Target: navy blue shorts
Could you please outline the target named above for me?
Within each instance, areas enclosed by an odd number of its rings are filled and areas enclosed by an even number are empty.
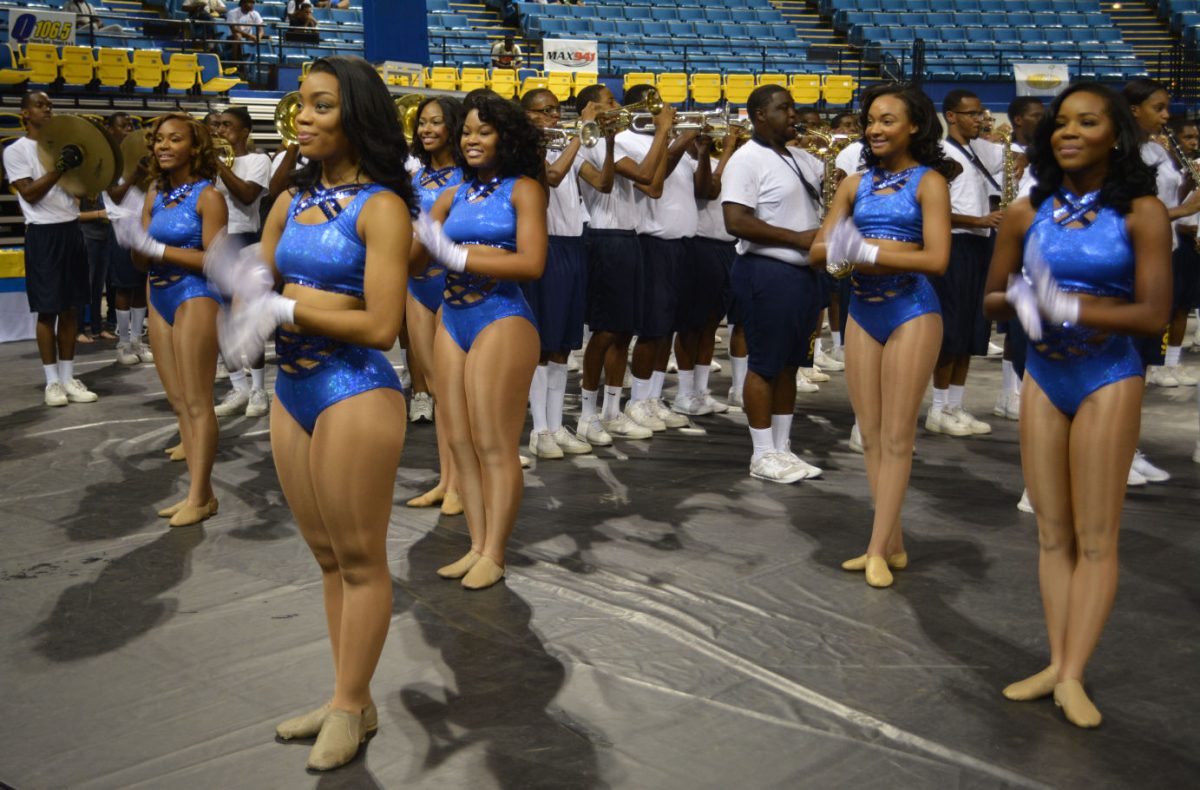
[[[1169,327],[1164,327],[1161,334],[1153,337],[1140,337],[1132,338],[1132,342],[1136,351],[1142,362],[1143,368],[1151,366],[1162,366],[1165,362],[1165,356]]]
[[[587,321],[593,331],[632,335],[638,331],[641,315],[641,270],[642,266],[641,247],[635,232],[626,230],[589,229],[584,237],[587,250]]]
[[[73,220],[65,223],[43,224],[27,224],[25,230],[25,280],[27,300],[31,312],[51,314],[61,313],[89,303],[89,276],[87,251],[78,221]]]
[[[1178,234],[1179,245],[1172,255],[1173,287],[1173,312],[1188,311],[1200,306],[1200,253],[1197,249],[1194,237]]]
[[[522,283],[522,290],[536,318],[542,351],[551,353],[568,351],[581,348],[587,296],[587,251],[582,237],[567,237],[550,235],[545,269],[541,279]]]
[[[824,307],[828,308],[836,303],[840,309],[838,326],[833,326],[831,320],[831,332],[845,333],[851,296],[851,278],[835,278],[824,271],[822,278],[825,289]]]
[[[642,315],[637,334],[641,338],[651,339],[668,337],[679,329],[679,309],[682,269],[687,251],[685,239],[666,239],[640,234],[638,238],[642,251]]]
[[[953,234],[952,238],[949,263],[944,275],[930,278],[942,310],[943,322],[942,356],[986,356],[990,334],[990,321],[984,317],[982,309],[992,245],[991,238],[967,234]]]
[[[749,356],[748,369],[765,379],[772,380],[785,370],[811,366],[824,290],[819,274],[809,266],[788,264],[773,258],[751,254],[738,256],[733,266],[731,283],[735,298],[742,307],[746,319],[744,324]]]
[[[727,312],[730,298],[729,275],[733,260],[736,256],[735,243],[701,237],[688,238],[685,248],[687,252],[682,268],[681,301],[679,312],[679,331],[686,331],[700,329]]]

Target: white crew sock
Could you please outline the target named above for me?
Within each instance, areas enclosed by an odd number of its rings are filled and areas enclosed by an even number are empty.
[[[60,378],[59,367],[57,363],[53,363],[48,365],[43,365],[44,374],[45,376],[47,385],[54,383],[60,382]]]
[[[265,389],[265,368],[260,367],[258,368],[251,368],[250,371],[253,389],[261,390]]]
[[[677,398],[684,398],[689,397],[694,393],[695,369],[693,370],[678,370],[678,385]]]
[[[832,343],[834,349],[842,347],[843,343],[842,333],[838,331],[831,331]]]
[[[942,410],[947,404],[947,399],[948,391],[945,389],[939,389],[935,387],[933,388],[932,405],[931,410]]]
[[[608,386],[606,385],[604,389],[604,397],[602,411],[602,420],[612,420],[617,418],[621,413],[620,403],[622,396],[623,388],[619,386]]]
[[[545,365],[538,365],[535,369],[532,379],[529,392],[529,400],[533,426],[531,431],[536,434],[547,430],[547,412],[546,408],[547,394],[547,370]]]
[[[1014,367],[1011,360],[1002,360],[1002,387],[1004,392],[1008,393],[1016,391],[1019,387],[1019,383],[1016,376]]]
[[[118,343],[126,344],[131,342],[130,326],[131,320],[131,311],[127,310],[116,310]]]
[[[1177,367],[1180,363],[1182,346],[1179,345],[1173,346],[1168,345],[1165,354],[1165,366],[1170,367]]]
[[[639,402],[650,398],[651,383],[651,379],[642,379],[635,377],[632,380],[632,390],[630,400],[631,403]]]
[[[596,415],[596,408],[598,392],[594,390],[581,389],[581,413],[580,418],[582,422]]]
[[[731,384],[734,391],[740,393],[743,391],[744,383],[748,368],[748,357],[739,357],[731,356]]]
[[[702,394],[707,392],[709,387],[709,379],[711,371],[710,365],[706,364],[701,365],[699,363],[694,369],[694,375],[692,389],[693,394]]]
[[[130,311],[130,325],[131,341],[139,341],[143,333],[147,312],[147,307],[132,307]]]
[[[822,345],[823,341],[821,337],[817,337],[814,341],[814,358],[822,354],[823,352]]]
[[[650,380],[650,390],[648,396],[649,398],[660,399],[665,381],[665,372],[656,370],[652,374]]]
[[[74,379],[74,363],[73,359],[69,360],[59,359],[57,364],[60,380],[64,385]]]
[[[235,371],[229,371],[229,379],[235,391],[241,392],[245,391],[248,392],[251,384],[248,382],[245,370],[237,370]]]
[[[773,434],[773,428],[758,429],[750,428],[750,432],[753,446],[752,462],[757,460],[763,456],[775,451],[772,434]]]
[[[793,414],[773,414],[771,420],[771,428],[772,442],[775,450],[779,452],[789,452],[790,432],[793,420]]]
[[[951,407],[962,408],[963,404],[965,385],[955,385],[951,384],[948,389],[947,405]]]
[[[548,362],[546,369],[546,415],[547,429],[553,434],[562,428],[562,417],[568,373],[566,363]]]

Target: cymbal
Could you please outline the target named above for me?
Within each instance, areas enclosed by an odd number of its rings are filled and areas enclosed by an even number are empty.
[[[127,182],[131,180],[138,167],[139,162],[145,162],[145,169],[149,169],[150,146],[149,139],[150,129],[148,128],[136,129],[127,134],[120,147],[120,152],[122,161],[121,178]]]
[[[57,185],[76,197],[93,196],[112,184],[121,166],[121,155],[101,125],[84,117],[72,115],[55,115],[40,130],[38,142],[38,156],[41,163],[48,171],[53,170],[63,148],[69,145],[76,145],[83,153],[83,165],[65,172]]]

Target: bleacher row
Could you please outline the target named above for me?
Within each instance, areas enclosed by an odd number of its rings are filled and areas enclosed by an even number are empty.
[[[823,16],[836,18],[837,11],[883,11],[1000,12],[1032,12],[1077,13],[1100,12],[1099,0],[818,0],[818,11]]]
[[[1168,23],[1172,32],[1179,35],[1184,42],[1194,47],[1200,47],[1200,0],[1160,0],[1157,4],[1158,17]]]
[[[210,53],[165,53],[157,49],[92,48],[83,46],[62,46],[30,43],[17,50],[7,45],[0,46],[0,85],[12,85],[27,81],[33,86],[48,86],[61,80],[63,85],[81,87],[94,86],[106,91],[121,91],[216,94],[227,92],[241,81],[236,78],[224,77],[218,56]]]

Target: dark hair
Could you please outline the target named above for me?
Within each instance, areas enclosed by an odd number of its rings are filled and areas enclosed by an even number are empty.
[[[748,118],[753,125],[757,112],[764,109],[776,93],[780,92],[789,93],[786,87],[775,84],[765,84],[756,88],[752,91],[747,99],[746,108]]]
[[[461,148],[461,138],[466,116],[473,110],[477,112],[480,121],[489,124],[496,130],[499,137],[497,148],[497,174],[503,178],[518,176],[526,176],[540,181],[543,176],[545,158],[543,135],[528,118],[520,105],[488,89],[481,88],[469,92],[463,101],[464,121],[456,131],[456,147]],[[464,161],[463,168],[466,179],[476,178],[477,171]]]
[[[159,116],[154,120],[149,138],[151,147],[153,147],[155,138],[163,125],[170,121],[179,121],[186,125],[190,131],[192,138],[190,164],[192,176],[197,179],[215,182],[217,178],[216,155],[211,136],[205,124],[188,114],[180,112],[170,112]],[[161,193],[170,190],[169,174],[162,170],[155,155],[149,158],[149,178],[158,188]]]
[[[105,125],[110,129],[114,128],[119,121],[123,118],[129,118],[132,124],[132,118],[128,113],[121,111],[110,113],[105,120]]]
[[[425,98],[418,104],[416,117],[419,129],[419,120],[425,108],[430,104],[437,103],[443,115],[444,124],[448,130],[448,143],[456,165],[462,166],[461,153],[460,148],[456,141],[456,137],[460,132],[465,114],[462,104],[457,98],[451,96],[439,95]],[[424,144],[414,130],[414,137],[411,147],[411,153],[427,167],[431,165],[431,154],[424,148]]]
[[[1130,81],[1122,88],[1121,95],[1131,107],[1139,105],[1146,101],[1155,93],[1166,90],[1162,85],[1155,81],[1147,78],[1139,78]]]
[[[1008,106],[1007,111],[1010,124],[1012,123],[1012,119],[1025,113],[1031,107],[1035,105],[1043,105],[1044,103],[1039,97],[1031,96],[1019,96],[1012,100]]]
[[[38,95],[43,95],[49,98],[45,91],[39,90],[29,90],[23,94],[20,103],[20,109],[27,109],[32,102],[34,97]]]
[[[1117,135],[1117,146],[1110,152],[1108,172],[1100,193],[1100,203],[1124,214],[1129,212],[1133,200],[1138,197],[1157,194],[1155,171],[1143,161],[1140,151],[1140,130],[1127,104],[1120,95],[1106,86],[1093,82],[1080,82],[1069,86],[1057,96],[1035,130],[1033,139],[1026,152],[1036,181],[1030,196],[1032,205],[1036,208],[1060,189],[1064,174],[1053,153],[1050,140],[1057,126],[1056,119],[1065,100],[1076,93],[1086,92],[1104,99],[1108,116],[1115,128]]]
[[[875,85],[864,91],[860,100],[860,125],[864,132],[861,160],[868,168],[876,166],[880,161],[865,141],[865,131],[868,126],[868,113],[873,102],[881,96],[895,95],[904,103],[911,123],[917,127],[917,132],[909,138],[909,152],[917,162],[938,172],[949,182],[961,173],[961,165],[946,156],[941,145],[942,128],[938,120],[936,110],[930,98],[918,88],[908,83],[888,83]]]
[[[846,117],[854,117],[854,113],[847,111],[835,114],[830,120],[830,126],[835,129]]]
[[[942,112],[944,113],[954,111],[964,100],[979,97],[974,92],[964,89],[954,89],[947,93],[943,99]]]
[[[577,111],[581,111],[586,108],[589,103],[598,102],[600,92],[608,87],[600,83],[594,83],[583,88],[577,92],[575,99],[575,107]]]
[[[222,114],[235,117],[243,128],[247,130],[252,130],[252,119],[247,108],[240,106],[234,105],[223,110]]]
[[[1171,118],[1168,124],[1174,134],[1178,135],[1183,133],[1184,128],[1191,126],[1200,129],[1200,122],[1196,119],[1190,119],[1185,116]]]
[[[390,189],[403,199],[414,216],[417,210],[410,177],[405,169],[408,147],[396,107],[380,76],[368,62],[359,57],[337,55],[315,59],[308,73],[325,73],[335,77],[339,85],[341,127],[359,161],[359,171],[369,176],[374,182]],[[292,174],[291,183],[302,192],[319,184],[322,165],[317,161],[309,161],[304,167]]]
[[[557,101],[557,97],[552,91],[547,88],[542,88],[538,87],[530,90],[521,97],[521,105],[523,109],[528,110],[536,98],[543,95],[548,95]]]

